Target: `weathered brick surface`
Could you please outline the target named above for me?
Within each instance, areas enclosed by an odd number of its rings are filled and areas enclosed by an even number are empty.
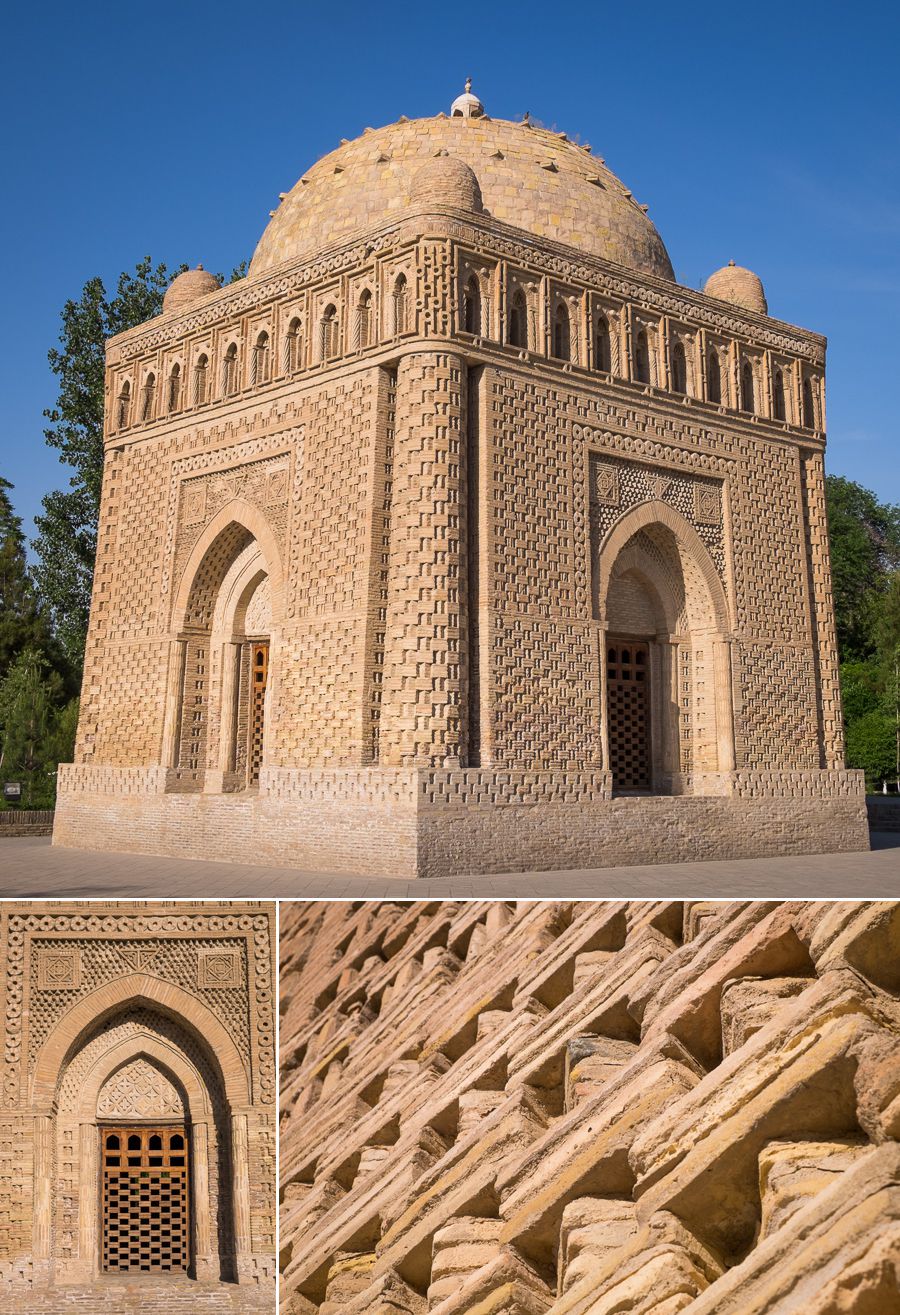
[[[861,777],[845,771],[824,497],[824,339],[767,316],[748,271],[723,271],[706,294],[676,286],[659,236],[633,197],[590,151],[544,130],[462,111],[458,117],[403,121],[345,144],[310,170],[274,214],[245,281],[214,291],[202,270],[175,281],[160,318],[110,340],[107,356],[106,466],[76,765],[61,774],[56,838],[68,845],[120,848],[124,791],[148,803],[130,846],[364,870],[392,861],[396,875],[509,866],[516,820],[507,813],[510,774],[551,774],[555,792],[582,815],[530,812],[514,862],[534,869],[552,843],[556,865],[683,858],[693,825],[696,852],[734,855],[866,847]],[[607,651],[645,643],[646,710],[612,699]],[[469,818],[434,813],[431,774],[478,770],[478,800],[450,786]],[[609,793],[638,789],[660,796],[634,834],[624,833]],[[395,770],[406,769],[417,801],[413,820],[386,798]],[[615,757],[619,738],[647,761],[637,784]],[[368,792],[349,809],[333,794],[337,771],[351,783],[338,794]],[[261,645],[266,681],[256,687],[250,659]],[[772,806],[744,805],[746,783]],[[602,790],[583,792],[585,777],[606,774]],[[655,817],[674,835],[666,852]],[[159,787],[179,803],[148,799]]]
[[[506,1315],[647,1315],[681,1311],[704,1315],[895,1315],[900,1284],[900,907],[892,903],[470,902],[289,905],[282,921],[282,1309],[292,1315],[425,1315],[504,1311]]]

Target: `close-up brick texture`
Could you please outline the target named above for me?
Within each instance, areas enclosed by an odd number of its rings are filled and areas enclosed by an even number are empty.
[[[367,131],[313,164],[272,214],[245,279],[220,289],[202,268],[177,276],[156,319],[109,339],[106,361],[105,467],[96,572],[75,763],[60,768],[57,844],[405,877],[860,850],[868,845],[862,775],[845,769],[824,498],[825,339],[771,317],[759,277],[733,264],[717,271],[703,292],[676,284],[664,245],[645,208],[589,148],[531,123],[493,120],[470,92],[444,114]]]
[[[282,1310],[288,1315],[706,1315],[898,1315],[900,1293],[900,905],[888,903],[746,902],[399,902],[284,905],[281,932],[281,1214]]]

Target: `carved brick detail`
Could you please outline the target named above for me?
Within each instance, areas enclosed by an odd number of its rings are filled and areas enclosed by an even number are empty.
[[[237,950],[224,950],[204,948],[199,951],[198,962],[198,986],[204,989],[236,989],[241,987],[242,983],[240,956]]]
[[[76,947],[61,946],[50,949],[43,949],[38,952],[38,989],[46,991],[68,991],[77,990],[81,984],[81,950]]]

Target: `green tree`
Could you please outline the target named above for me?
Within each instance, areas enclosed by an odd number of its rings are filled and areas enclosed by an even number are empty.
[[[872,657],[877,647],[874,631],[879,611],[879,600],[887,588],[892,573],[900,567],[900,506],[880,503],[874,493],[859,484],[841,477],[829,476],[827,482],[827,501],[834,598],[839,650],[843,662]]]
[[[895,727],[889,714],[882,710],[870,711],[846,727],[846,753],[848,765],[864,771],[868,788],[878,790],[884,781],[893,778],[895,769]]]
[[[96,548],[98,515],[103,471],[104,346],[108,337],[145,322],[160,312],[164,293],[172,277],[188,267],[182,265],[171,274],[163,263],[154,266],[149,255],[137,264],[134,271],[120,274],[114,295],[108,296],[102,278],[94,277],[85,284],[79,298],[64,303],[59,347],[49,351],[49,363],[58,380],[57,404],[44,413],[49,422],[44,437],[73,471],[69,489],[53,491],[43,499],[44,514],[37,519],[35,576],[43,599],[49,607],[56,634],[76,670],[82,666]],[[231,282],[245,276],[245,264],[232,271]]]
[[[881,598],[874,630],[876,644],[879,686],[883,694],[883,709],[893,725],[894,751],[892,775],[900,790],[900,571],[896,571],[892,575]]]
[[[0,476],[0,679],[4,676],[20,653],[27,647],[43,649],[51,655],[51,660],[59,661],[61,657],[52,637],[47,612],[41,608],[28,569],[21,520],[14,512],[9,494],[13,486]]]
[[[0,744],[0,774],[3,780],[20,780],[23,785],[21,807],[52,807],[55,797],[55,774],[59,759],[54,756],[63,728],[60,724],[59,705],[63,695],[63,684],[59,674],[51,670],[45,657],[37,650],[29,648],[22,651],[0,684],[0,726],[2,733]]]

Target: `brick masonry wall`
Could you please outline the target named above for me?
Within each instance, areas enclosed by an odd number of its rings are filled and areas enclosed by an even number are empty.
[[[900,1285],[900,1027],[896,1014],[900,956],[900,907],[892,903],[476,902],[294,904],[283,915],[281,936],[282,1056],[282,1311],[287,1315],[470,1315],[474,1311],[522,1315],[794,1315],[892,1315]]]
[[[0,841],[5,837],[44,836],[52,834],[54,817],[54,810],[31,810],[10,809],[0,811]]]
[[[869,795],[866,800],[869,824],[872,831],[883,831],[887,832],[900,831],[900,797]]]
[[[794,773],[787,783],[749,772],[719,783],[728,792],[717,796],[609,798],[608,774],[477,770],[290,772],[270,771],[259,794],[215,795],[133,793],[130,775],[123,778],[124,793],[110,789],[110,772],[100,769],[105,792],[92,789],[88,769],[74,768],[83,786],[60,794],[55,843],[77,847],[143,852],[148,848],[175,856],[221,858],[315,871],[336,871],[404,877],[609,866],[810,852],[836,852],[868,849],[868,831],[862,790],[852,773]]]

